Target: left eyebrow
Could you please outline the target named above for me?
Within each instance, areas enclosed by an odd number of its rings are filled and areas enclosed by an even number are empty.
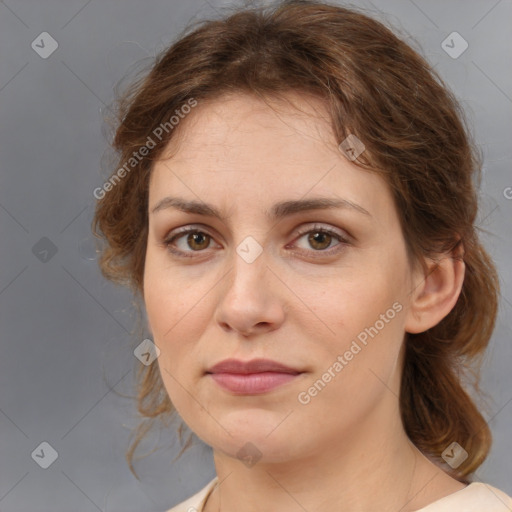
[[[372,217],[372,215],[363,207],[349,200],[340,198],[310,198],[312,199],[292,200],[279,202],[272,206],[271,210],[265,212],[268,219],[272,221],[278,220],[299,212],[324,209],[351,209],[367,216]],[[221,213],[215,206],[201,201],[189,200],[177,197],[166,197],[161,200],[152,208],[151,213],[155,213],[168,208],[175,208],[183,212],[207,216],[214,217],[222,221],[226,220],[226,216]]]

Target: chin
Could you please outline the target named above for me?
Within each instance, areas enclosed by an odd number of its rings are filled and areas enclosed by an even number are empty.
[[[248,460],[247,467],[256,462],[267,463],[279,463],[288,461],[297,457],[297,447],[304,443],[303,434],[300,435],[301,439],[297,439],[282,422],[283,414],[278,421],[271,421],[267,418],[243,423],[237,422],[221,422],[225,428],[216,428],[214,432],[210,431],[201,436],[201,432],[196,431],[197,435],[214,450],[230,457],[239,459],[243,462]]]
[[[259,439],[252,437],[237,436],[236,438],[222,441],[217,444],[212,445],[214,451],[220,452],[227,456],[238,460],[247,467],[250,468],[256,464],[274,464],[288,462],[297,457],[296,448],[291,442],[289,445],[283,445],[282,441],[278,441],[263,437]]]

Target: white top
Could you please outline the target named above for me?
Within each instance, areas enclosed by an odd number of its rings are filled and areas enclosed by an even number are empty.
[[[473,482],[464,488],[434,502],[421,509],[415,512],[512,512],[512,498],[502,491],[487,484],[479,482]],[[203,489],[187,500],[166,511],[168,512],[203,512],[203,507],[208,497],[218,482],[218,476],[211,480]]]

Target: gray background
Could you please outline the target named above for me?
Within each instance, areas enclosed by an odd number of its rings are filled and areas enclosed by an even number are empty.
[[[130,335],[135,316],[128,292],[100,278],[89,230],[93,211],[93,189],[104,182],[107,139],[102,120],[114,96],[113,86],[141,59],[152,56],[169,44],[193,17],[213,17],[224,3],[213,0],[164,1],[120,0],[6,0],[0,3],[0,218],[2,233],[0,279],[1,354],[0,359],[0,511],[162,511],[196,492],[215,475],[209,448],[198,443],[173,465],[172,459],[180,449],[170,428],[157,432],[143,446],[149,450],[160,445],[160,450],[136,464],[141,483],[129,471],[124,458],[131,427],[137,423],[136,409],[127,395],[133,393],[134,346],[141,342]],[[462,102],[485,156],[485,176],[481,192],[482,207],[478,224],[487,231],[483,240],[498,265],[503,286],[498,323],[484,367],[483,388],[491,397],[486,415],[494,435],[494,449],[475,477],[512,493],[512,455],[511,291],[510,238],[511,188],[512,81],[510,61],[512,1],[378,0],[353,4],[366,7],[381,20],[414,36],[407,41],[421,48]],[[440,43],[455,30],[470,44],[467,50],[455,60],[444,51]],[[30,45],[44,31],[58,42],[57,50],[44,60]],[[40,467],[31,455],[46,440],[59,456],[47,470]]]

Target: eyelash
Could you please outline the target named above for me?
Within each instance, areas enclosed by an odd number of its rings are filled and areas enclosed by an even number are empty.
[[[312,257],[322,257],[334,255],[345,248],[349,243],[348,239],[332,229],[315,225],[311,228],[305,229],[297,233],[297,240],[310,233],[318,233],[327,234],[338,240],[339,244],[336,245],[328,250],[313,250],[299,249],[299,252],[318,253],[318,254]],[[173,248],[171,244],[176,240],[191,233],[202,233],[209,236],[213,240],[213,236],[209,234],[207,230],[204,230],[197,227],[186,227],[175,233],[170,237],[166,238],[163,242],[163,246],[171,253],[179,257],[194,258],[194,253],[200,253],[206,250],[190,251],[183,251]]]

